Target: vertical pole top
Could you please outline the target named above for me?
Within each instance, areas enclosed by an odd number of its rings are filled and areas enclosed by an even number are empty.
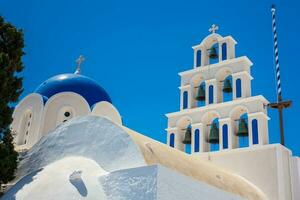
[[[271,12],[274,13],[275,13],[276,9],[276,8],[275,4],[272,4],[271,7]]]

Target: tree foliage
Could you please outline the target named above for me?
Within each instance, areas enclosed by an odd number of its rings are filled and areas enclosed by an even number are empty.
[[[23,70],[22,56],[24,55],[23,49],[24,47],[23,32],[11,24],[7,22],[5,22],[4,18],[0,16],[0,139],[0,185],[6,183],[14,178],[14,173],[17,167],[17,159],[18,155],[16,151],[14,150],[13,139],[10,129],[10,125],[12,121],[12,114],[13,110],[12,106],[18,99],[23,90],[22,87],[22,78],[19,73]]]

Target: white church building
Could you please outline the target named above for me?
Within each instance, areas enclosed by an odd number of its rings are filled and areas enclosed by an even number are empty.
[[[199,44],[193,47],[194,53],[194,63],[193,68],[179,73],[181,80],[180,89],[180,111],[165,114],[168,119],[167,130],[167,144],[160,144],[122,125],[121,116],[107,93],[100,85],[90,78],[80,74],[80,67],[83,57],[79,57],[76,73],[62,74],[50,78],[44,82],[32,93],[21,100],[14,110],[12,128],[14,135],[16,149],[25,153],[18,170],[17,177],[12,187],[2,199],[17,197],[16,199],[52,198],[50,190],[66,188],[64,198],[93,199],[92,194],[102,195],[102,199],[187,199],[247,199],[300,200],[300,158],[292,155],[292,151],[280,144],[269,144],[268,117],[267,108],[269,101],[261,95],[252,96],[251,89],[251,72],[253,63],[246,56],[236,57],[235,48],[237,42],[230,36],[224,37],[216,33],[218,27],[214,25],[209,29],[211,33]],[[63,180],[64,173],[56,183],[44,178],[55,174],[55,170],[60,170],[62,166],[67,166],[65,172],[70,181]],[[89,193],[80,191],[76,185],[84,183],[89,192],[89,183],[98,184],[101,189],[91,189]],[[91,173],[100,168],[102,175]],[[68,141],[69,135],[74,135],[74,139]],[[94,178],[102,177],[100,183]],[[72,142],[76,139],[79,134],[81,139]],[[30,182],[23,184],[31,176]],[[43,192],[39,192],[39,187],[43,187]],[[74,183],[74,177],[80,181]],[[117,135],[111,139],[110,134]],[[85,134],[90,136],[85,138]]]

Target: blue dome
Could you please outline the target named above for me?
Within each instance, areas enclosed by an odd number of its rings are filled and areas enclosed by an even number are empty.
[[[41,84],[35,91],[35,92],[40,94],[45,97],[49,98],[54,95],[61,92],[73,92],[78,94],[82,96],[89,103],[90,107],[96,103],[102,101],[107,101],[111,103],[112,103],[111,99],[105,90],[99,85],[98,85],[96,81],[85,76],[77,74],[61,74],[56,76],[52,77]]]

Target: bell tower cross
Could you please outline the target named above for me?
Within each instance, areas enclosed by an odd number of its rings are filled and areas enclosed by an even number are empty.
[[[209,32],[213,33],[211,34],[216,33],[216,31],[220,28],[216,25],[214,23],[211,27],[210,29],[209,27]]]

